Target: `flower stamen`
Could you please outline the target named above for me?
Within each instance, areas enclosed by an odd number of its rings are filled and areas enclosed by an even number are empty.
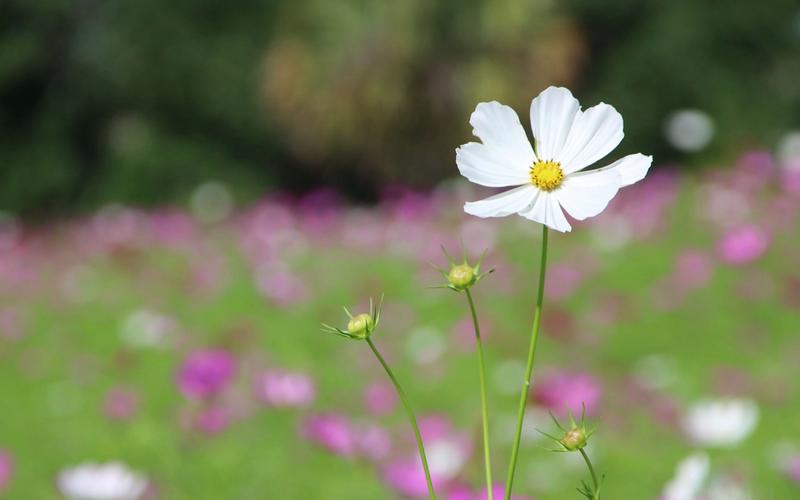
[[[532,166],[530,170],[530,175],[531,183],[538,188],[544,191],[550,192],[558,188],[562,183],[564,177],[564,173],[559,163],[551,160],[537,160]]]

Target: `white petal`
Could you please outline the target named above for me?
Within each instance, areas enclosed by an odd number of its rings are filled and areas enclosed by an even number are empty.
[[[500,193],[485,199],[474,202],[467,202],[464,207],[466,213],[480,217],[500,217],[519,212],[528,207],[534,200],[538,190],[529,184],[511,190]]]
[[[528,209],[519,214],[526,218],[543,224],[554,230],[562,232],[567,232],[571,231],[571,227],[563,213],[557,199],[550,193],[539,191],[535,201]]]
[[[530,183],[529,169],[522,169],[514,168],[508,164],[502,156],[498,155],[483,144],[471,142],[463,145],[456,149],[456,161],[460,173],[470,181],[488,187],[499,187],[518,186]]]
[[[563,208],[573,218],[580,220],[595,216],[602,212],[621,187],[621,176],[615,169],[609,170],[600,169],[595,171],[582,172],[566,176],[560,188],[552,193]]]
[[[532,100],[530,112],[532,132],[536,142],[536,154],[539,159],[560,161],[562,150],[568,137],[575,118],[580,111],[580,105],[567,88],[550,86]]]
[[[527,173],[531,166],[536,160],[533,149],[517,114],[511,107],[493,101],[486,103],[479,103],[470,118],[470,123],[473,127],[473,134],[481,139],[482,143],[496,156],[503,159],[508,168]]]
[[[593,172],[607,171],[612,170],[617,172],[621,179],[620,187],[628,186],[642,180],[646,175],[652,163],[652,157],[638,153],[626,156],[615,162],[605,167],[587,172],[581,172],[574,175],[584,175]]]
[[[576,116],[572,130],[562,152],[561,162],[566,173],[576,172],[598,161],[607,155],[618,146],[624,136],[623,129],[623,120],[620,114],[611,106],[603,102],[580,113]]]

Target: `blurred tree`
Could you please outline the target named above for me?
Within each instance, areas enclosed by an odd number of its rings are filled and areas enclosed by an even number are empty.
[[[780,133],[800,124],[800,7],[796,0],[772,0],[768,2],[672,0],[668,2],[627,0],[568,0],[564,6],[577,17],[589,43],[591,62],[582,78],[591,97],[614,103],[626,118],[626,144],[630,147],[654,152],[662,161],[677,156],[661,138],[664,119],[672,110],[690,107],[707,112],[715,123],[717,140],[708,153],[714,154],[756,145],[772,145]]]
[[[587,105],[602,99],[617,106],[627,118],[625,147],[655,152],[661,161],[675,156],[660,137],[664,117],[677,108],[696,107],[710,114],[719,130],[712,152],[770,139],[797,122],[800,108],[800,11],[793,0],[771,0],[769,7],[741,0],[735,2],[571,0],[556,5],[547,0],[406,0],[398,3],[361,0],[242,0],[234,4],[211,0],[117,0],[1,0],[0,11],[0,208],[29,214],[92,206],[109,201],[153,203],[180,198],[200,182],[213,178],[230,184],[241,197],[255,195],[272,183],[294,190],[329,184],[366,199],[390,182],[423,186],[455,174],[453,148],[471,138],[467,120],[477,101],[497,99],[515,107],[526,124],[530,98],[550,83],[571,85]]]

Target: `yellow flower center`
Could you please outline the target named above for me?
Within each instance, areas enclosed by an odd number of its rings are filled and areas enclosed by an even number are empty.
[[[564,177],[564,173],[559,163],[551,160],[544,161],[540,160],[532,165],[530,172],[531,183],[535,186],[544,191],[552,191],[558,188],[561,184]]]

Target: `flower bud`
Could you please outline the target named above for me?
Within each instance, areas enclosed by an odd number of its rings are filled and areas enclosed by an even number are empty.
[[[383,299],[381,295],[381,300],[376,306],[372,299],[370,299],[370,306],[369,313],[364,313],[353,315],[345,306],[344,310],[349,319],[346,330],[323,323],[322,324],[322,331],[328,333],[332,333],[339,336],[355,340],[364,340],[369,338],[378,325],[380,320],[380,315]]]
[[[355,337],[362,339],[367,338],[371,333],[375,327],[375,323],[372,316],[366,313],[362,313],[352,317],[348,323],[347,328],[348,332]]]
[[[461,291],[470,288],[477,280],[477,274],[475,268],[465,263],[463,264],[456,265],[451,268],[447,276],[449,283],[457,290]]]
[[[582,449],[587,446],[588,437],[585,429],[582,427],[573,427],[565,433],[559,442],[568,451],[576,451]]]

